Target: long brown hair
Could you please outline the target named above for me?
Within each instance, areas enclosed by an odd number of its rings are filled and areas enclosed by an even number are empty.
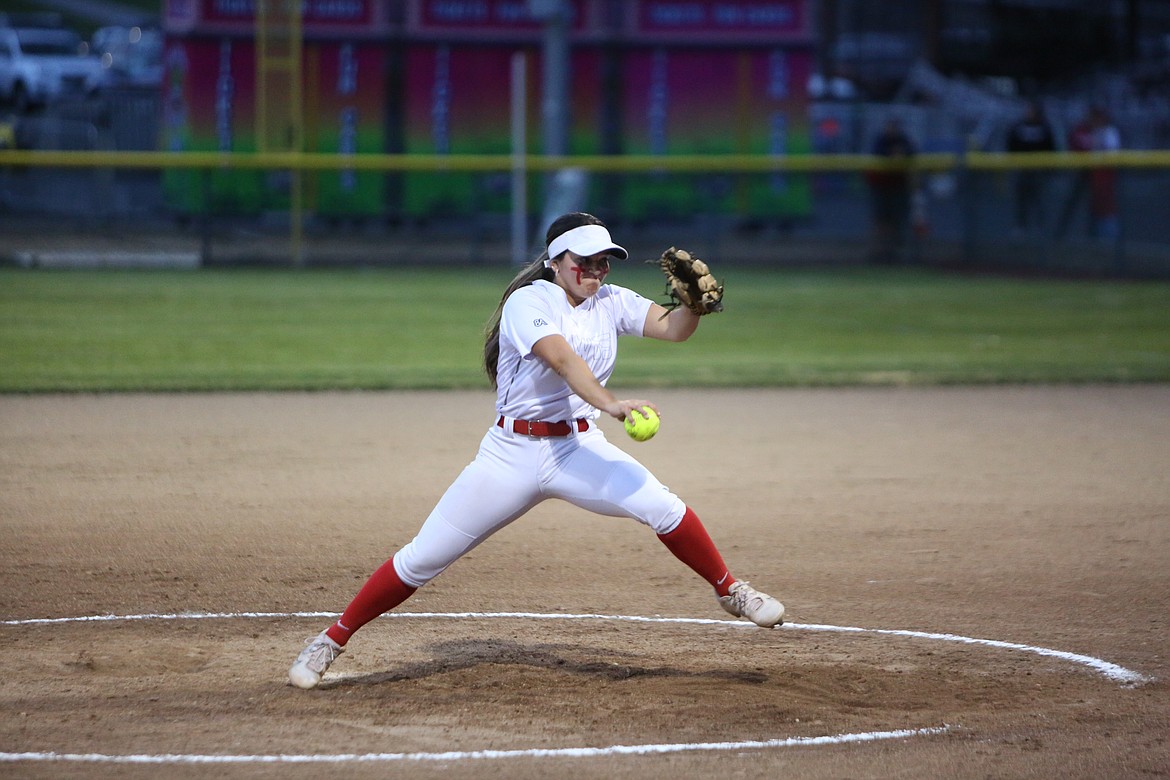
[[[493,388],[497,387],[500,321],[503,307],[508,298],[518,289],[531,284],[538,279],[552,281],[555,277],[554,271],[545,265],[548,260],[547,247],[555,239],[569,230],[586,225],[605,225],[602,221],[593,215],[581,212],[573,212],[561,216],[554,220],[546,232],[545,241],[546,249],[532,262],[520,270],[506,288],[496,309],[485,327],[484,367]]]

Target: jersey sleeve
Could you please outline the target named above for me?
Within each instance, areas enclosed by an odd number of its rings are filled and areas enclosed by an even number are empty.
[[[500,329],[501,338],[505,338],[514,345],[522,358],[530,358],[534,344],[546,336],[561,333],[547,300],[531,287],[523,287],[513,293],[505,303],[501,316]]]
[[[611,284],[614,293],[616,329],[619,336],[628,335],[640,337],[644,336],[644,329],[646,318],[652,304],[650,300],[632,290]]]

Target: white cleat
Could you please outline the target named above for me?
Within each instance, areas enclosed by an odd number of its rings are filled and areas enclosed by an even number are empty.
[[[323,631],[316,637],[307,641],[306,646],[300,653],[288,673],[291,684],[302,689],[312,689],[320,683],[322,676],[336,658],[345,651]]]
[[[783,623],[785,608],[778,600],[753,588],[745,581],[738,581],[732,585],[727,596],[718,597],[719,604],[729,613],[737,617],[744,617],[759,626],[769,628]]]

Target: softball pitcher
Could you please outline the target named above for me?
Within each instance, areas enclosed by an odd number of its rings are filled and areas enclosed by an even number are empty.
[[[710,584],[724,610],[767,628],[782,623],[784,608],[780,602],[733,577],[697,515],[628,453],[608,442],[597,423],[602,412],[622,421],[655,404],[645,398],[619,399],[605,386],[614,369],[618,336],[639,336],[681,343],[694,334],[702,314],[722,308],[713,281],[703,265],[707,305],[693,303],[679,281],[673,284],[683,305],[668,309],[624,287],[605,283],[611,258],[626,259],[629,253],[613,241],[605,225],[593,215],[572,212],[555,220],[546,233],[546,250],[509,284],[491,321],[485,345],[485,368],[497,391],[495,414],[475,457],[443,495],[414,538],[372,574],[336,622],[307,642],[288,672],[292,685],[313,689],[358,628],[400,604],[470,550],[544,500],[558,498],[603,515],[629,517],[652,528],[667,549]]]

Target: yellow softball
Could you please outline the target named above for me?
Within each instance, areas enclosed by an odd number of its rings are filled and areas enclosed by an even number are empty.
[[[624,423],[628,435],[636,441],[646,441],[653,437],[658,431],[660,426],[660,419],[651,407],[642,407],[641,411],[645,411],[646,418],[637,409],[631,412],[633,423],[627,418]]]

